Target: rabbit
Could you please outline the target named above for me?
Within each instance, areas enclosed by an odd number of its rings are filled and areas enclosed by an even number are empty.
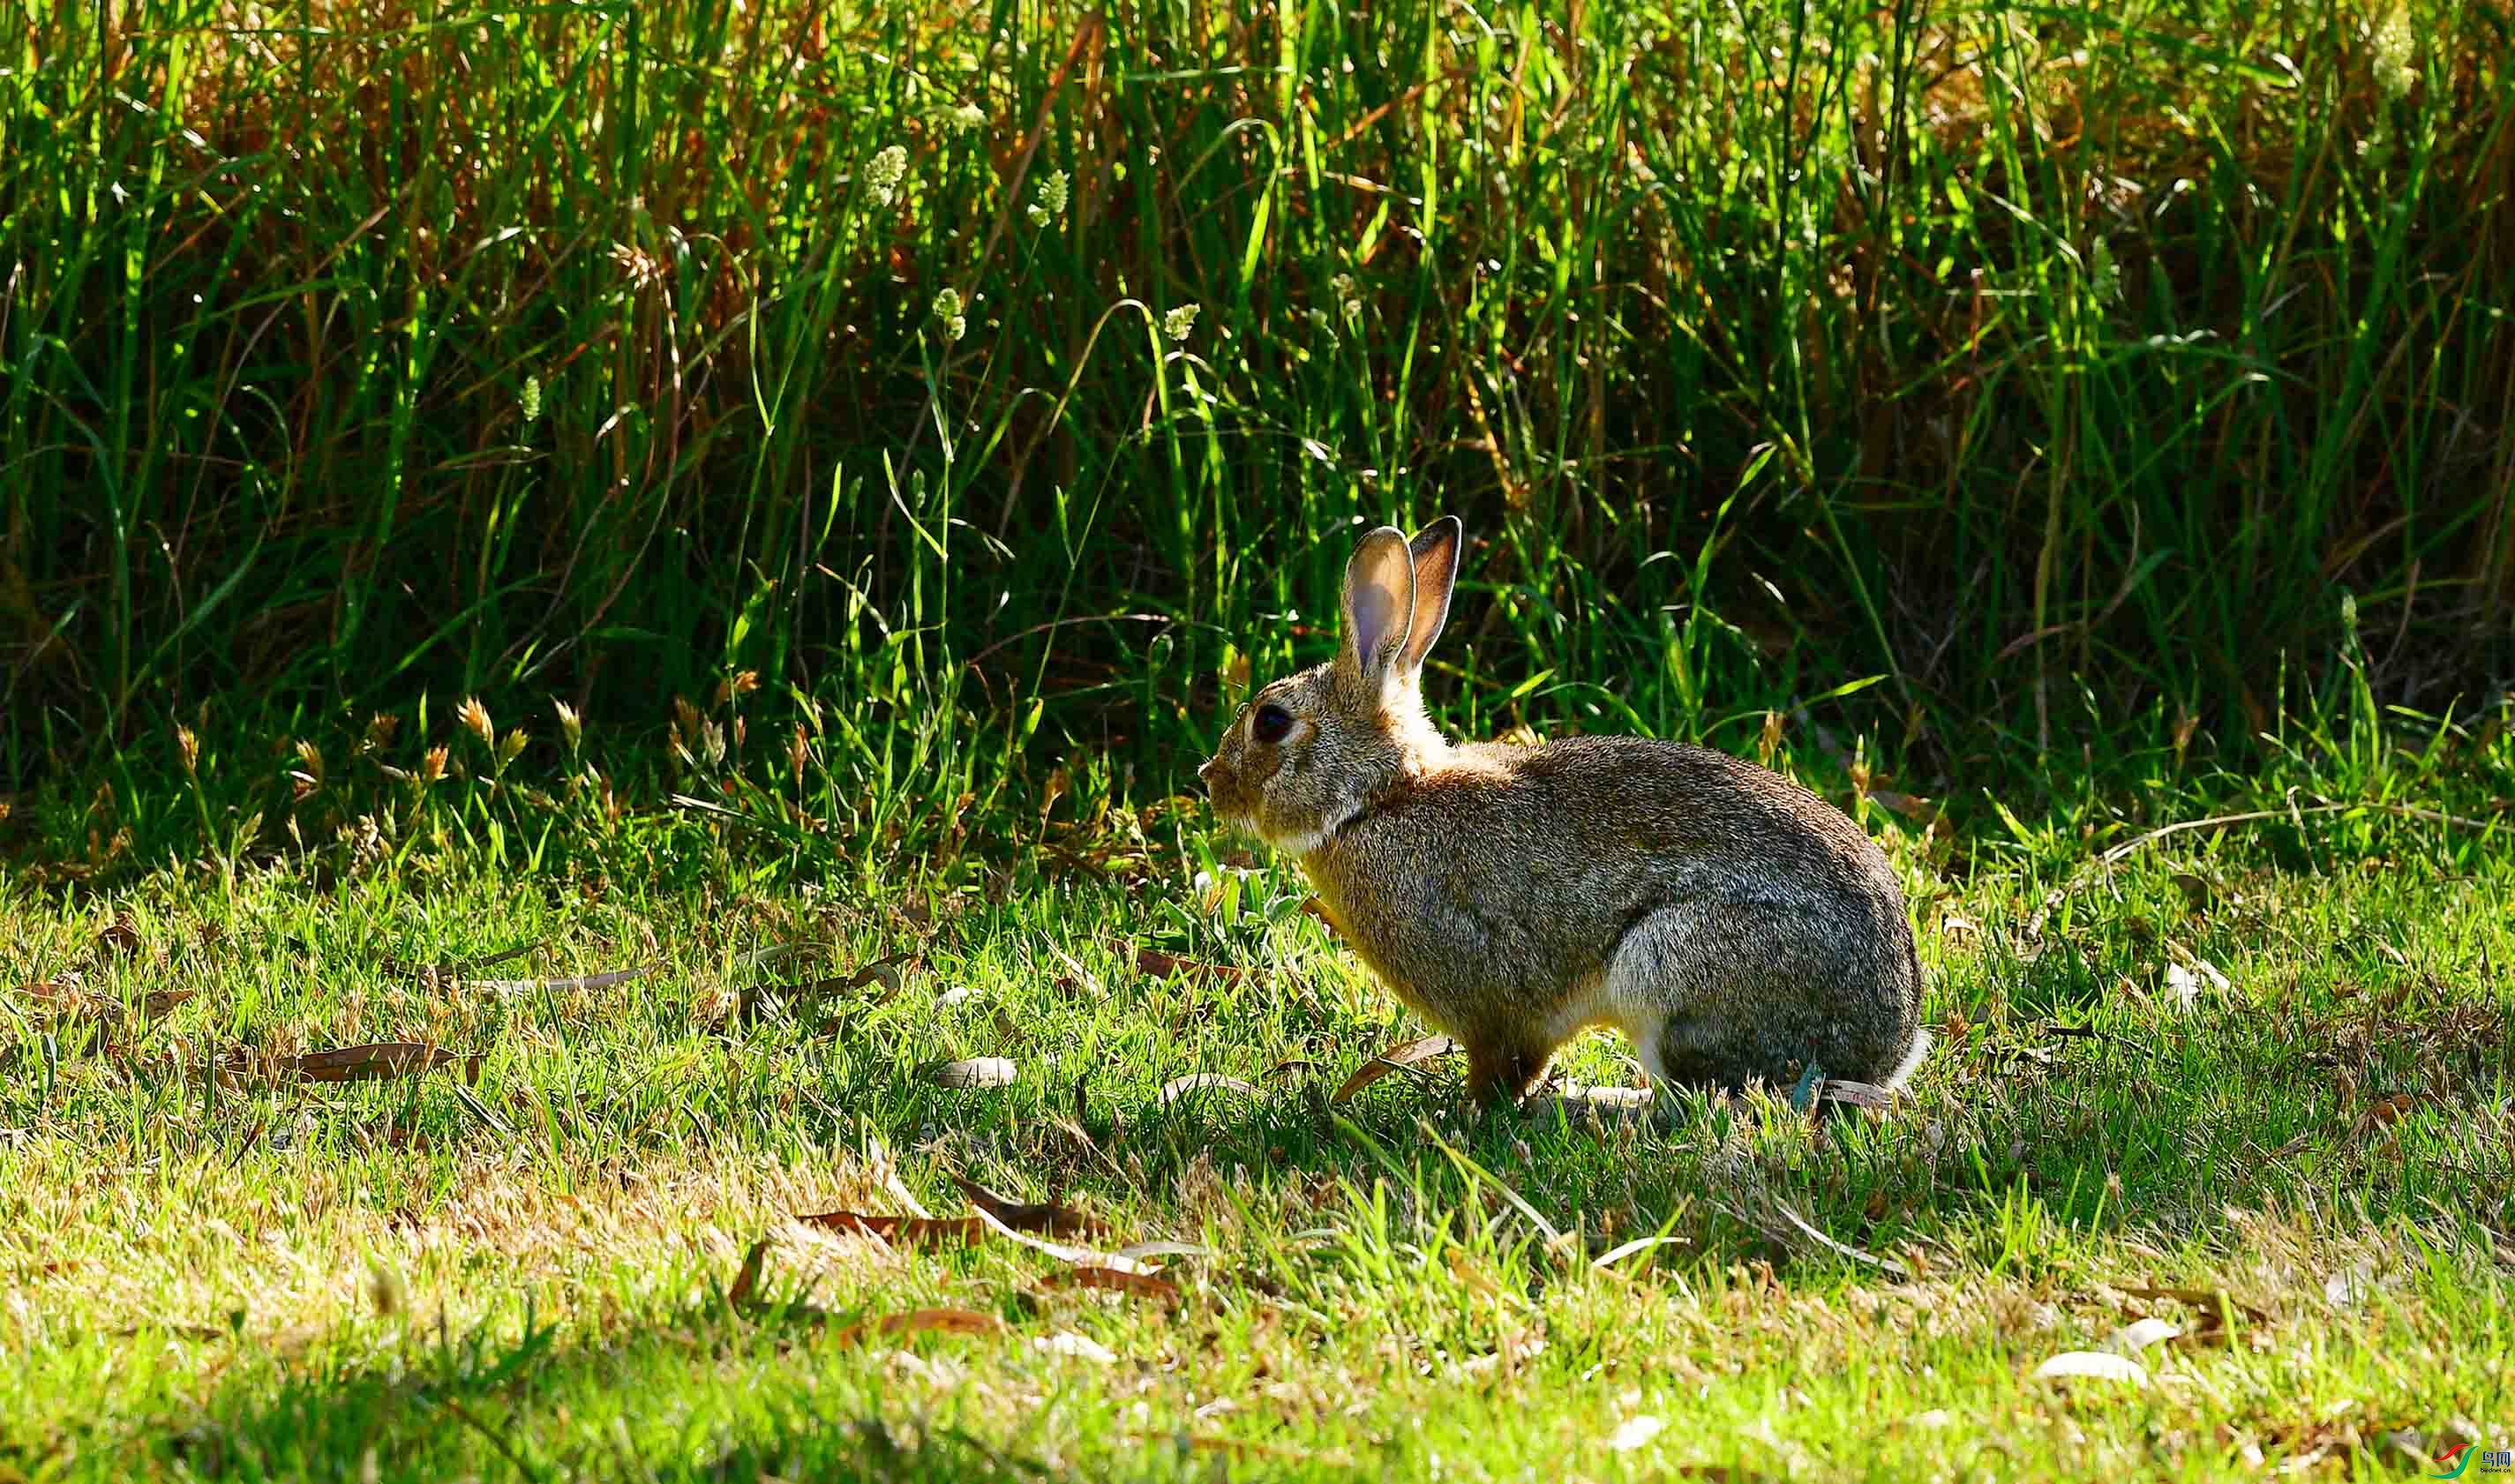
[[[1332,926],[1402,1002],[1466,1049],[1469,1095],[1486,1102],[1525,1098],[1559,1047],[1591,1025],[1621,1029],[1656,1085],[1736,1094],[1752,1082],[1789,1090],[1808,1073],[1897,1088],[1927,1054],[1919,969],[1902,891],[1883,854],[1859,826],[1802,787],[1724,753],[1668,740],[1582,735],[1536,746],[1451,743],[1424,712],[1421,671],[1451,608],[1464,539],[1461,521],[1443,515],[1412,539],[1386,525],[1362,537],[1344,572],[1340,646],[1335,660],[1265,684],[1239,710],[1201,775],[1217,815],[1299,862]]]

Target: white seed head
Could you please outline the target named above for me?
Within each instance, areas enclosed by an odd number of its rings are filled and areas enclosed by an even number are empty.
[[[907,173],[908,155],[904,145],[891,144],[879,151],[867,165],[865,179],[868,189],[880,205],[887,206],[892,202]]]

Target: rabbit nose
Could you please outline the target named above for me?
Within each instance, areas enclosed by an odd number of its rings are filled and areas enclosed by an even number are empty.
[[[1198,776],[1202,782],[1210,787],[1218,764],[1218,760],[1210,760],[1199,767]]]

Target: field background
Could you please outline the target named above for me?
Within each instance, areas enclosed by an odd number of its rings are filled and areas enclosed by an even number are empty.
[[[2514,1442],[2515,913],[2515,21],[2503,3],[1915,3],[812,6],[794,0],[434,7],[36,0],[0,18],[0,1479],[596,1477],[2377,1478]],[[1186,785],[1246,685],[1330,651],[1335,582],[1359,528],[1453,511],[1472,539],[1430,699],[1451,730],[1526,739],[1589,729],[1703,739],[1798,777],[1873,832],[1913,903],[1940,1049],[1893,1114],[1818,1123],[1781,1101],[1470,1118],[1442,1056],[1342,1095],[1372,1054],[1422,1033],[1310,916],[1299,875],[1222,833]],[[1622,1047],[1591,1038],[1558,1070],[1630,1092]],[[1020,1204],[1024,1242],[977,1224],[967,1180]]]
[[[1939,780],[2010,787],[2171,739],[2243,762],[2301,698],[2334,699],[2353,624],[2374,700],[2472,716],[2515,671],[2515,39],[2502,5],[1475,5],[830,8],[783,3],[352,11],[149,2],[27,7],[0,45],[0,643],[11,658],[0,776],[94,768],[100,739],[171,763],[171,727],[344,748],[391,710],[408,767],[469,694],[510,719],[561,697],[656,755],[674,712],[751,672],[777,724],[804,717],[834,770],[993,800],[1088,752],[1164,791],[1213,737],[1225,680],[1317,656],[1353,527],[1458,511],[1474,537],[1440,699],[1460,725],[1641,728],[1748,746],[1762,717],[1868,681],[1828,719]]]

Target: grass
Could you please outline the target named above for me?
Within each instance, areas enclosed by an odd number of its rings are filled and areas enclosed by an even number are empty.
[[[165,749],[175,722],[236,738],[348,726],[426,692],[517,714],[553,695],[659,741],[667,701],[752,672],[779,727],[816,701],[886,735],[905,722],[1016,735],[969,766],[1028,793],[1077,747],[1151,774],[1190,751],[1226,678],[1304,653],[1353,523],[1458,509],[1475,532],[1457,662],[1478,720],[1752,737],[1758,716],[1881,677],[1830,706],[1900,763],[1963,779],[2041,783],[2048,755],[2099,734],[2143,748],[2180,727],[2200,756],[2243,765],[2269,721],[2327,688],[2353,602],[2377,698],[2434,713],[2489,706],[2515,660],[2514,379],[2515,90],[2504,8],[2478,0],[2094,6],[1943,0],[1901,4],[1197,6],[586,4],[489,12],[139,0],[20,8],[0,53],[0,779],[114,783],[88,742]]]
[[[1867,819],[1909,884],[1941,1044],[1904,1108],[1817,1124],[1770,1099],[1638,1124],[1567,1107],[1479,1121],[1460,1106],[1455,1060],[1335,1096],[1369,1054],[1418,1032],[1309,915],[1299,879],[1213,837],[1195,808],[1052,819],[1019,870],[873,890],[717,813],[645,805],[556,813],[537,865],[491,844],[486,783],[452,779],[419,804],[407,845],[125,872],[110,886],[20,868],[1,886],[0,1051],[1,1477],[1180,1477],[2218,1478],[2290,1467],[2316,1477],[2390,1477],[2457,1440],[2508,1447],[2515,1273],[2512,854],[2491,818],[2515,773],[2504,734],[2360,732],[2344,721],[2279,773],[2153,782],[2146,829],[2069,804],[1982,825],[1905,820],[1813,748],[1775,759]],[[953,1176],[1098,1222],[1080,1245],[1195,1244],[1149,1257],[1175,1296],[1053,1287],[1073,1259],[1005,1237],[897,1247],[789,1218],[814,1213],[964,1215]],[[305,1082],[281,1058],[381,1040],[428,1043],[475,1061],[364,1084]],[[2037,1378],[2047,1357],[2100,1347],[2146,1316],[2183,1332],[2138,1353],[2149,1383]],[[1619,1045],[1592,1038],[1557,1067],[1583,1084],[1630,1084]],[[1007,1057],[1009,1087],[939,1087],[938,1062]],[[2209,810],[2275,817],[2152,837]],[[925,1310],[964,1327],[886,1333],[884,1319]],[[1239,1079],[1165,1097],[1193,1073]]]

